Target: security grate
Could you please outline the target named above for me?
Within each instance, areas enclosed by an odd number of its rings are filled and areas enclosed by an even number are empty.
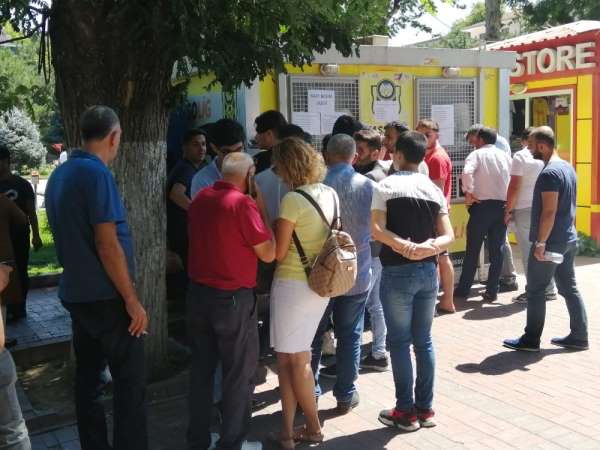
[[[445,147],[453,163],[453,184],[451,194],[452,198],[458,198],[463,197],[460,187],[460,178],[465,159],[472,149],[465,139],[464,134],[471,125],[477,122],[477,83],[475,79],[417,79],[416,93],[417,103],[417,118],[431,118],[431,105],[454,105],[454,145]]]
[[[355,78],[340,77],[323,79],[322,77],[296,76],[290,76],[290,97],[291,113],[296,112],[308,112],[308,90],[331,90],[335,91],[335,111],[341,113],[350,115],[356,118],[359,118],[359,80]],[[313,144],[316,149],[321,150],[322,135],[312,135]]]

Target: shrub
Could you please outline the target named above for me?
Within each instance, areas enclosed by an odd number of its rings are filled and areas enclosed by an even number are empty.
[[[20,171],[26,168],[37,168],[43,163],[47,151],[41,142],[39,130],[26,113],[21,110],[13,107],[12,109],[0,115],[0,142],[6,144],[11,154],[11,161],[15,168]]]

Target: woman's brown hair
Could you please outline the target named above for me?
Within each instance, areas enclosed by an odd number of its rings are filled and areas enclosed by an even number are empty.
[[[272,162],[276,169],[277,174],[281,176],[283,180],[293,188],[309,184],[319,183],[324,179],[326,171],[325,164],[322,155],[311,146],[302,140],[294,137],[290,137],[283,140],[273,148]]]

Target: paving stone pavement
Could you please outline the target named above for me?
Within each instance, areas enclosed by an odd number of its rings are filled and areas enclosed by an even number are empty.
[[[57,288],[45,288],[43,289],[31,290],[28,295],[27,304],[27,317],[18,321],[7,324],[7,336],[11,338],[17,338],[18,344],[15,350],[19,350],[21,348],[44,343],[49,341],[67,339],[71,338],[71,321],[68,313],[62,306],[57,297]]]
[[[585,352],[574,352],[550,346],[549,339],[568,333],[568,317],[563,298],[549,303],[541,354],[532,354],[513,352],[501,346],[502,339],[521,335],[525,321],[525,306],[510,302],[514,293],[501,294],[497,302],[484,304],[476,296],[459,306],[459,313],[436,318],[434,325],[434,338],[437,360],[437,373],[434,404],[438,426],[408,434],[385,428],[377,419],[379,411],[394,405],[394,387],[391,373],[361,373],[358,381],[361,404],[346,416],[335,416],[331,384],[326,385],[328,391],[319,404],[326,440],[319,448],[324,450],[473,448],[482,449],[522,448],[527,449],[600,449],[600,305],[597,279],[600,274],[600,259],[578,258],[577,279],[588,309],[591,349]],[[150,406],[150,449],[155,450],[185,450],[186,398],[178,398]],[[267,432],[277,429],[280,418],[280,407],[276,391],[277,376],[270,372],[266,385],[258,386],[256,397],[265,404],[254,414],[251,437],[263,440],[265,450],[277,447],[266,442]],[[75,432],[72,426],[49,434],[34,436],[34,450],[79,448],[70,438]],[[56,435],[63,432],[64,442]]]

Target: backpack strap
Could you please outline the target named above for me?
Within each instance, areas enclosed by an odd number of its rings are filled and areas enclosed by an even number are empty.
[[[303,248],[295,231],[295,229],[292,234],[292,237],[295,245],[298,251],[302,265],[306,274],[307,278],[310,276],[311,269],[310,268],[310,262]]]
[[[321,208],[318,203],[314,200],[312,196],[300,189],[297,189],[293,191],[304,197],[315,208],[325,224],[331,229],[341,229],[341,220],[338,213],[338,200],[336,195],[332,192],[333,199],[334,205],[334,209],[333,220],[330,224]]]

